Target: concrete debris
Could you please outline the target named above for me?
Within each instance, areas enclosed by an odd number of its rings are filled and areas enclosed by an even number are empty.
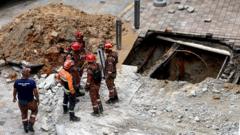
[[[41,78],[46,78],[47,76],[47,74],[41,74]]]
[[[20,72],[22,69],[18,67],[14,66],[12,66],[12,69],[16,71],[16,72]]]
[[[115,135],[119,133],[119,131],[118,130],[114,130],[114,133]]]
[[[61,124],[62,125],[57,124],[56,127],[56,131],[57,135],[66,135],[65,126]]]
[[[215,93],[220,93],[220,91],[216,89],[213,89],[212,92]]]
[[[178,120],[175,122],[180,123],[183,121],[181,119],[176,119]]]
[[[198,118],[197,116],[193,119],[197,122],[200,122],[199,116]]]
[[[193,90],[190,92],[190,96],[195,97],[197,96],[196,92],[197,91]]]
[[[58,35],[59,34],[55,31],[52,31],[51,36],[53,37],[57,37]]]
[[[153,3],[154,6],[157,7],[163,7],[167,5],[167,1],[165,0],[154,0]]]
[[[0,67],[5,66],[6,62],[5,60],[1,59],[0,60]]]
[[[109,132],[108,134],[105,130],[103,133],[103,135],[109,135]]]
[[[187,10],[189,13],[193,13],[195,10],[195,8],[193,7],[188,7]]]
[[[184,5],[178,5],[178,10],[184,10],[185,9]]]
[[[56,85],[55,76],[55,74],[52,74],[48,76],[43,82],[38,85],[38,88],[47,90],[47,89],[51,88]]]
[[[220,95],[214,95],[212,98],[215,100],[219,100],[221,98]]]
[[[6,79],[6,82],[9,83],[10,83],[14,81],[10,79]]]
[[[175,10],[174,9],[170,9],[169,11],[168,9],[168,13],[173,14],[175,13]]]
[[[184,5],[184,9],[187,9],[191,6],[188,5]]]
[[[204,19],[204,22],[209,23],[213,20],[210,18],[206,18],[208,19]]]
[[[175,4],[181,4],[181,0],[175,0],[174,3]]]
[[[166,27],[165,30],[165,32],[172,32],[174,30],[170,27]]]
[[[183,118],[183,115],[179,115],[178,118],[181,119]]]
[[[106,2],[106,0],[100,0],[100,3],[105,4]]]
[[[41,129],[46,132],[49,131],[48,119],[45,117],[43,118],[41,124],[42,122]]]
[[[9,74],[5,72],[4,71],[1,75],[5,78],[8,78],[9,76]]]

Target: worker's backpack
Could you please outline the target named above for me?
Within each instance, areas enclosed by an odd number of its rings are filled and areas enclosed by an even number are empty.
[[[94,70],[93,71],[93,79],[95,83],[100,83],[102,79],[102,74],[99,64],[97,64],[97,68]]]

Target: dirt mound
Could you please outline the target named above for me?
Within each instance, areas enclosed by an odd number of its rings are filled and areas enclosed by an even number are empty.
[[[75,31],[79,30],[84,33],[87,49],[91,51],[94,51],[101,41],[108,40],[113,41],[115,33],[114,24],[115,24],[114,17],[109,15],[90,15],[74,8],[73,7],[60,4],[58,5],[51,4],[46,6],[37,8],[32,10],[15,18],[13,22],[3,27],[0,31],[0,58],[9,61],[20,61],[24,60],[33,64],[45,64],[43,71],[46,72],[50,72],[52,68],[63,63],[61,50],[67,48],[74,39],[74,35]]]

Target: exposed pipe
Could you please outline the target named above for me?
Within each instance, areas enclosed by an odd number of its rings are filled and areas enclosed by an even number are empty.
[[[157,36],[158,39],[165,40],[171,42],[178,43],[178,44],[192,47],[197,48],[203,50],[212,52],[224,55],[231,56],[231,53],[229,51],[216,48],[212,48],[212,47],[205,46],[201,44],[194,43],[183,41],[173,39],[161,36]]]

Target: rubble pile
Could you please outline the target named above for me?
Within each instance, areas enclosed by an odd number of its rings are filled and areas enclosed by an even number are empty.
[[[230,84],[222,82],[224,81],[208,78],[201,83],[195,84],[191,84],[186,82],[168,81],[161,81],[144,79],[143,86],[136,94],[137,95],[133,100],[131,105],[135,110],[138,115],[143,118],[154,119],[160,121],[163,126],[168,133],[177,134],[231,134],[233,135],[238,134],[238,128],[239,126],[238,117],[239,106],[237,102],[240,98],[239,92],[240,88],[238,85]],[[183,125],[184,127],[188,125],[186,129],[182,129]],[[149,97],[156,97],[154,98],[147,98]],[[153,119],[153,124],[155,121]]]
[[[45,78],[45,76],[44,75],[39,78],[36,76],[34,77],[37,82],[38,82],[38,86],[40,95],[40,104],[39,108],[40,108],[39,114],[40,114],[38,119],[41,124],[39,128],[40,128],[40,131],[46,132],[52,134],[56,133],[56,131],[55,124],[57,123],[57,119],[61,116],[58,114],[62,114],[61,109],[62,100],[58,97],[61,97],[62,95],[62,87],[59,83],[57,86],[57,82],[55,80],[55,74],[52,74]]]
[[[43,71],[49,75],[52,69],[52,68],[62,63],[62,51],[74,40],[74,33],[79,30],[84,33],[87,49],[90,51],[95,51],[96,47],[102,42],[106,40],[109,40],[113,42],[114,34],[115,36],[114,21],[115,17],[108,15],[90,15],[74,8],[73,7],[60,4],[51,4],[46,6],[33,9],[15,18],[13,22],[3,27],[0,31],[0,58],[9,61],[14,61],[18,62],[23,60],[31,63],[32,64],[45,64]]]

